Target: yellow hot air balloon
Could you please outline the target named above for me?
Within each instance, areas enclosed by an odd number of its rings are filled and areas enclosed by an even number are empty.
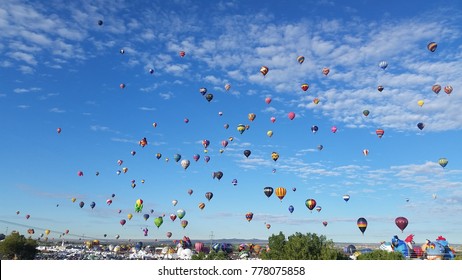
[[[276,195],[281,201],[282,203],[282,200],[285,196],[287,192],[285,188],[283,187],[278,187],[275,189],[275,193]]]
[[[420,100],[416,103],[421,107],[424,105],[424,100]]]
[[[202,203],[199,203],[198,207],[200,208],[198,209],[202,209],[200,210],[204,209],[205,205],[205,203],[201,202]]]
[[[71,201],[74,203],[76,200],[76,198],[72,198]]]
[[[133,216],[132,214],[128,214],[127,216],[130,221]]]
[[[246,130],[246,129],[245,125],[241,124],[240,123],[237,127],[238,132],[241,134]]]
[[[273,131],[269,130],[268,132],[267,130],[267,135],[268,137],[272,137],[273,133]]]
[[[51,231],[48,229],[46,231],[45,229],[45,234],[48,235],[49,235]]]
[[[279,157],[279,154],[276,152],[272,152],[271,158],[272,156],[273,161],[277,161]]]

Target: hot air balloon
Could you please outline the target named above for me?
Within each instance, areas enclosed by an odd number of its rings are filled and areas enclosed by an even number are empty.
[[[437,94],[440,92],[441,88],[442,87],[438,84],[436,84],[432,86],[432,91]]]
[[[30,217],[30,215],[28,214],[24,217],[27,219],[31,218]]]
[[[338,132],[337,131],[337,127],[336,126],[332,126],[331,128],[331,132],[334,133]]]
[[[35,230],[33,229],[28,229],[27,232],[28,234],[33,235],[35,232]]]
[[[189,195],[192,195],[193,191],[192,189],[189,189],[188,192]]]
[[[326,76],[329,74],[330,70],[328,67],[324,67],[322,70],[322,73]]]
[[[312,133],[316,133],[318,130],[318,126],[315,125],[311,127],[311,129]]]
[[[320,206],[316,206],[315,210],[318,212],[320,212],[322,209],[322,207]]]
[[[181,155],[179,154],[175,154],[173,157],[176,162],[177,162],[181,159]]]
[[[61,128],[57,128],[57,133],[60,134],[62,130]]]
[[[74,203],[76,200],[76,198],[72,198],[71,201]]]
[[[316,104],[318,104],[320,101],[320,99],[316,97],[316,98],[313,99],[313,103]]]
[[[253,217],[253,213],[251,212],[249,212],[245,214],[245,217],[249,223],[251,221]]]
[[[172,205],[175,206],[177,205],[178,201],[179,200],[172,200]]]
[[[136,151],[132,151],[130,152],[133,157],[136,153]]]
[[[289,112],[288,114],[288,118],[291,120],[293,120],[295,117],[295,113],[293,112]]]
[[[170,214],[170,219],[173,221],[175,221],[177,217],[178,216],[174,214]]]
[[[79,176],[83,176],[84,175],[83,171],[78,171],[77,174]]]
[[[382,129],[378,129],[376,130],[376,134],[379,138],[383,138],[382,137],[384,133],[384,130]]]
[[[202,139],[202,144],[205,150],[206,148],[207,150],[208,145],[209,147],[210,141],[206,139],[204,139],[203,141]]]
[[[146,213],[146,214],[143,215],[144,220],[147,221],[149,219],[150,215]]]
[[[275,193],[276,195],[280,200],[282,203],[282,200],[285,196],[287,192],[287,190],[283,187],[278,187],[275,189]]]
[[[140,213],[142,211],[143,207],[143,200],[141,199],[137,199],[135,205],[135,212]]]
[[[127,220],[123,219],[121,221],[120,219],[120,223],[123,227],[125,225],[126,221]]]
[[[159,216],[154,219],[154,223],[157,227],[158,228],[162,225],[163,221],[163,217],[161,216]]]
[[[241,124],[240,123],[237,127],[238,132],[241,134],[246,130],[245,125]]]
[[[271,225],[270,224],[266,224],[266,228],[269,229],[271,228]]]
[[[237,179],[233,179],[231,183],[232,183],[235,187],[238,183]]]
[[[247,159],[251,154],[251,151],[249,150],[244,150],[243,154],[244,154]]]
[[[301,85],[301,89],[304,91],[307,91],[309,87],[310,86],[306,83],[304,83]]]
[[[345,200],[345,202],[348,202],[350,198],[350,195],[346,194],[347,195],[343,195],[343,200]]]
[[[209,156],[205,156],[204,159],[204,160],[207,164],[210,160],[210,157]]]
[[[185,51],[180,51],[179,54],[180,57],[184,57],[186,55]]]
[[[85,204],[82,200],[79,204],[80,208],[83,208]]]
[[[381,92],[385,89],[384,88],[382,85],[379,85],[377,88],[378,91]]]
[[[201,202],[201,204],[200,202],[198,206],[200,210],[203,210],[205,207],[205,203]]]
[[[316,200],[312,199],[307,199],[305,202],[306,207],[311,211],[316,207]]]
[[[266,97],[265,99],[265,103],[270,104],[272,100],[270,97]]]
[[[326,227],[328,224],[328,222],[327,221],[323,221],[323,225]]]
[[[213,94],[209,93],[205,95],[205,99],[209,102],[211,102],[213,98]]]
[[[199,89],[199,90],[202,95],[205,95],[207,92],[207,88],[203,87]]]
[[[274,190],[273,189],[272,187],[265,187],[264,189],[264,193],[268,198],[272,195]]]
[[[440,158],[438,162],[440,165],[440,166],[444,168],[448,164],[448,160],[445,158]]]
[[[298,63],[301,64],[303,63],[305,59],[304,56],[298,56],[297,59]]]
[[[254,113],[250,113],[248,114],[248,118],[250,121],[254,121],[255,117],[256,119],[256,114]]]
[[[177,211],[177,216],[180,220],[185,216],[186,212],[184,209],[180,209],[178,210]]]
[[[130,212],[128,215],[127,213],[127,217],[130,221],[131,220],[133,216]]]
[[[448,93],[448,95],[452,93],[453,89],[453,87],[449,85],[448,85],[444,87],[444,90],[447,95]]]
[[[205,196],[209,202],[213,197],[213,193],[211,192],[206,192]]]
[[[293,213],[294,209],[294,206],[292,205],[291,204],[288,208],[289,212],[292,213]]]
[[[172,232],[167,232],[166,234],[167,238],[170,238],[172,236]]]
[[[276,120],[276,118],[275,117],[271,117],[270,120],[273,124]]]
[[[181,162],[181,166],[186,170],[189,166],[190,165],[190,161],[186,159],[183,159]]]
[[[357,225],[359,229],[362,233],[364,236],[364,233],[367,227],[367,220],[364,218],[362,217],[357,220]]]
[[[424,105],[424,100],[418,100],[417,104],[421,107]]]
[[[122,83],[118,86],[122,89],[123,89],[127,86],[123,83]]]
[[[189,119],[188,118],[184,118],[184,122],[187,123],[189,123]]]
[[[154,69],[150,68],[149,71],[150,74],[153,74],[154,73]]]
[[[364,149],[363,152],[364,156],[367,156],[369,154],[369,150],[368,149]]]
[[[200,159],[200,155],[199,154],[195,154],[194,153],[193,158],[196,162]]]
[[[146,137],[145,137],[139,141],[139,145],[143,147],[144,147],[148,144],[147,141]]]
[[[160,153],[156,153],[156,158],[159,159],[161,158],[162,154]]]
[[[265,66],[262,66],[260,69],[261,74],[263,74],[263,76],[266,76],[267,72],[268,74],[269,68]]]
[[[46,231],[45,229],[45,234],[48,235],[49,235],[51,231],[48,229]]]
[[[435,52],[435,51],[437,48],[437,43],[435,42],[430,42],[429,44],[428,42],[427,48],[429,51],[434,52]]]
[[[368,110],[363,110],[363,115],[367,117],[370,113],[370,111]]]
[[[213,179],[217,178],[219,180],[222,178],[223,174],[223,172],[219,171],[215,172],[212,173],[212,177]]]
[[[224,124],[224,128],[227,129],[229,128],[229,124]]]
[[[408,219],[404,217],[398,217],[395,219],[395,223],[398,228],[403,232],[406,227],[407,227],[408,223]]]
[[[225,90],[228,91],[230,91],[228,90],[232,87],[231,86],[230,84],[226,84],[225,86]]]
[[[380,62],[379,63],[379,67],[385,70],[387,68],[388,64],[386,61],[382,61]]]
[[[276,152],[272,152],[271,157],[273,160],[273,161],[277,161],[279,157],[279,154]]]
[[[425,127],[424,123],[421,122],[417,124],[417,127],[421,130],[423,130],[424,126]]]
[[[103,21],[102,20],[98,20],[98,22],[97,22],[99,26],[102,26],[103,25]]]
[[[181,223],[181,227],[182,225],[183,229],[187,227],[188,223],[188,221],[186,220],[182,220]]]
[[[92,210],[96,205],[96,203],[95,202],[91,202],[90,206]]]
[[[323,149],[323,145],[318,145],[317,148],[318,150],[322,150]]]

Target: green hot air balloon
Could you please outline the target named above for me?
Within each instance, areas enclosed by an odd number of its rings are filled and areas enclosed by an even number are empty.
[[[182,209],[178,209],[180,210],[177,210],[177,216],[180,220],[181,219],[185,216],[186,212],[186,211]]]
[[[154,223],[158,228],[162,225],[163,221],[163,218],[160,216],[154,219]]]

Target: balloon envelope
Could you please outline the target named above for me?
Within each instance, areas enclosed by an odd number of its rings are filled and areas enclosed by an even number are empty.
[[[398,217],[395,219],[395,223],[398,228],[403,232],[406,227],[407,227],[408,223],[408,219],[404,217]]]
[[[367,220],[364,218],[362,217],[357,220],[357,225],[359,229],[362,233],[363,235],[367,227]]]

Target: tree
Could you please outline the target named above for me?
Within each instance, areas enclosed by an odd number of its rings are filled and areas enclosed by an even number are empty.
[[[276,260],[274,259],[283,260],[335,260],[348,259],[340,250],[335,248],[333,241],[327,240],[325,236],[317,236],[316,234],[312,233],[303,234],[298,232],[290,236],[285,240],[285,235],[281,232],[277,235],[272,235],[269,239],[269,245],[270,251],[262,253],[262,259]]]
[[[357,256],[357,260],[404,260],[405,258],[401,252],[390,252],[382,250],[372,250],[374,251],[368,253],[360,254]]]
[[[14,231],[1,242],[0,243],[0,252],[2,259],[17,260],[33,260],[38,251],[37,249],[37,242],[30,237],[26,239],[24,236],[19,234],[18,232]]]

